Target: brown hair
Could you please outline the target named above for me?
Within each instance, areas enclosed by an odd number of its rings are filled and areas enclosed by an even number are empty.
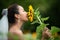
[[[9,6],[8,9],[8,16],[7,14],[9,25],[12,24],[14,24],[16,22],[15,17],[14,15],[17,14],[19,14],[18,9],[18,4],[13,4]],[[10,26],[9,27],[10,29]]]

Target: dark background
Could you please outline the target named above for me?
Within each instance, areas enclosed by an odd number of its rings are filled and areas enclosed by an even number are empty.
[[[28,11],[28,7],[29,5],[32,5],[35,10],[37,8],[40,7],[40,13],[41,13],[42,17],[50,17],[45,23],[49,23],[50,25],[47,27],[50,28],[51,26],[55,26],[57,27],[60,28],[60,0],[0,0],[0,19],[3,16],[1,15],[2,9],[7,8],[8,6],[14,3],[20,4],[19,5],[22,5],[26,11]],[[31,25],[29,23],[27,25],[25,25],[26,27],[23,28],[34,31],[33,30],[36,30],[36,27],[38,24],[32,25],[35,26],[35,27],[31,27]],[[30,27],[30,28],[29,28]]]

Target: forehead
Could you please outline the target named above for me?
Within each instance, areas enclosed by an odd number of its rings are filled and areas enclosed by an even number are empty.
[[[22,6],[18,6],[19,11],[20,10],[24,10],[24,9]]]

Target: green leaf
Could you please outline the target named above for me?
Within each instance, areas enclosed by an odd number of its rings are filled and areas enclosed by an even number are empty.
[[[32,22],[31,24],[39,23],[37,19],[36,21]]]
[[[38,7],[35,11],[35,12],[39,10],[39,9]]]
[[[43,22],[49,19],[49,17],[45,17],[47,18],[41,18],[42,22]]]
[[[34,13],[34,15],[37,15],[37,17],[40,13],[39,8],[37,8]]]
[[[56,26],[52,26],[51,29],[51,33],[53,34],[60,31],[60,28],[54,27]]]

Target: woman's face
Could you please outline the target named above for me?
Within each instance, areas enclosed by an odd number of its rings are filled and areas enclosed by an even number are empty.
[[[20,16],[20,20],[24,21],[28,21],[28,18],[27,13],[22,6],[18,6],[18,11]]]

